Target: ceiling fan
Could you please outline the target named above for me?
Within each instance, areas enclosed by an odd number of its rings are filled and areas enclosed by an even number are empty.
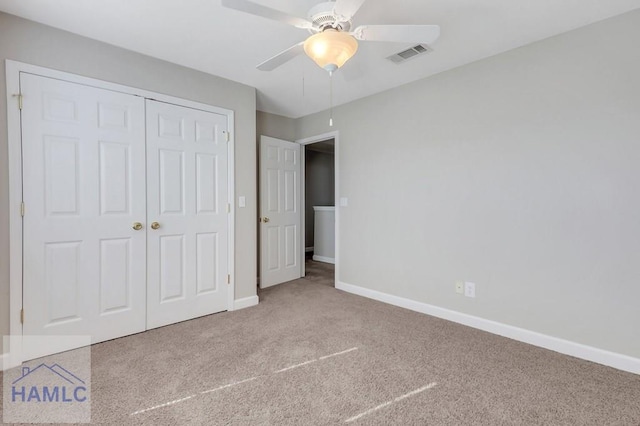
[[[351,30],[353,17],[366,0],[337,0],[320,3],[309,10],[307,20],[246,0],[222,0],[222,5],[228,8],[282,22],[309,31],[312,35],[305,40],[283,51],[258,65],[258,70],[271,71],[304,52],[320,66],[331,74],[340,67],[356,53],[359,41],[376,41],[431,44],[440,36],[440,27],[436,25],[363,25]]]

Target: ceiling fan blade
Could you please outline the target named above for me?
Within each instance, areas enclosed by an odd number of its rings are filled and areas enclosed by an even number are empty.
[[[262,71],[270,71],[278,67],[304,52],[304,42],[300,42],[258,65],[256,68]]]
[[[347,18],[348,21],[355,15],[365,1],[366,0],[336,0],[334,8],[334,13],[339,16]]]
[[[374,41],[398,42],[409,43],[422,43],[429,44],[437,40],[440,34],[440,27],[437,25],[363,25],[355,29],[352,34],[357,40]]]
[[[292,16],[280,11],[246,0],[221,0],[222,6],[254,15],[286,23],[299,28],[308,29],[313,27],[313,24],[309,21],[302,18]]]

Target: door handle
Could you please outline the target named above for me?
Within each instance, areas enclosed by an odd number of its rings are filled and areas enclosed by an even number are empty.
[[[267,223],[271,220],[267,217],[264,217],[263,222],[265,223]]]
[[[142,223],[138,222],[134,222],[132,228],[137,231],[141,230],[143,227]]]
[[[151,227],[154,230],[156,230],[160,228],[160,224],[157,222],[152,222]]]

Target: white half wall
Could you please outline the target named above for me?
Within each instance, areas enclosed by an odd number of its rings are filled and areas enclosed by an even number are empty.
[[[333,109],[335,129],[341,131],[339,196],[348,198],[348,206],[339,208],[341,224],[338,242],[340,270],[336,280],[362,288],[628,357],[640,359],[640,219],[640,166],[640,55],[636,54],[640,31],[640,9]],[[296,139],[329,131],[325,112],[296,120]],[[476,298],[469,298],[454,292],[457,280],[476,283]]]
[[[314,227],[315,219],[314,206],[333,206],[335,202],[335,157],[333,153],[319,152],[311,149],[312,145],[308,145],[304,146],[305,176],[305,247],[311,247],[315,246],[315,232]]]

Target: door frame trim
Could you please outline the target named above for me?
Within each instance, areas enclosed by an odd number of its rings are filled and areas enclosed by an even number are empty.
[[[330,139],[334,139],[334,195],[335,217],[335,227],[334,231],[335,239],[335,261],[334,280],[337,284],[339,280],[340,257],[339,256],[339,222],[340,212],[339,201],[340,197],[339,190],[339,131],[335,131],[329,132],[301,139],[295,140],[295,142],[301,145],[301,173],[300,194],[299,198],[300,202],[299,208],[301,217],[301,230],[306,230],[305,215],[305,187],[306,183],[305,174],[305,159],[306,145],[324,141]],[[301,259],[305,259],[305,232],[300,232],[300,253]],[[301,260],[301,276],[305,277],[305,262]]]
[[[234,111],[227,109],[146,90],[100,80],[11,60],[5,60],[7,115],[9,195],[9,345],[8,351],[3,355],[4,361],[0,367],[1,371],[22,364],[22,334],[21,311],[23,307],[23,223],[21,213],[21,204],[23,200],[21,119],[20,109],[10,107],[19,101],[13,96],[20,93],[20,76],[22,72],[141,97],[190,108],[225,115],[230,135],[228,146],[228,204],[231,206],[228,219],[228,270],[231,277],[227,297],[227,311],[234,310],[235,295],[235,150]]]

